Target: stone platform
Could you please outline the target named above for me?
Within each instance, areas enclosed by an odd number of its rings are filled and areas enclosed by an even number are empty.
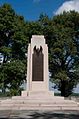
[[[72,100],[65,100],[64,97],[54,96],[53,96],[52,92],[47,92],[49,93],[45,92],[40,93],[42,92],[29,92],[25,94],[28,94],[26,97],[24,92],[24,95],[20,96],[14,96],[10,99],[2,100],[0,100],[0,110],[53,110],[51,111],[60,110],[58,111],[67,110],[73,110],[77,111],[75,110],[79,111],[79,103]]]

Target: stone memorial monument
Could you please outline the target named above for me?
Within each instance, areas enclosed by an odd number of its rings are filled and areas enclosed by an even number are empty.
[[[28,54],[27,69],[27,91],[23,91],[22,94],[22,96],[25,96],[31,94],[35,92],[38,93],[40,92],[41,95],[41,93],[45,93],[48,92],[46,93],[51,93],[51,91],[49,92],[49,78],[48,74],[49,76],[48,71],[48,47],[46,43],[45,44],[45,40],[44,36],[40,35],[33,35],[31,39],[31,43],[28,45]],[[53,95],[54,95],[53,91],[52,94]]]

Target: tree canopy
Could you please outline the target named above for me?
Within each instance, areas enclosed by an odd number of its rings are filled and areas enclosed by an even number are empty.
[[[78,35],[75,35],[78,33],[79,25],[79,13],[75,12],[76,11],[72,11],[70,12],[64,12],[64,13],[54,17],[53,16],[52,25],[54,29],[54,36],[55,36],[53,40],[52,38],[52,42],[54,39],[54,41],[51,48],[49,49],[50,51],[50,55],[49,53],[50,59],[50,68],[49,68],[51,73],[51,77],[54,78],[51,80],[55,81],[56,85],[61,92],[61,95],[64,96],[69,96],[72,92],[73,88],[76,86],[79,81],[79,77],[78,73],[74,73],[79,70],[76,69],[76,64],[78,63],[79,57],[79,49],[78,51],[79,46],[79,42]]]
[[[27,48],[28,38],[26,32],[27,34],[27,22],[25,22],[23,17],[16,14],[15,12],[9,4],[5,4],[1,6],[0,7],[0,52],[3,56],[3,62],[0,67],[0,80],[1,84],[5,84],[4,88],[6,88],[6,87],[11,90],[13,89],[13,85],[15,89],[19,89],[19,85],[20,87],[22,83],[20,82],[24,82],[21,80],[25,80],[25,76],[24,71],[25,73],[25,68],[22,68],[23,64],[27,65],[25,63],[26,59],[25,54],[27,52]],[[4,82],[4,83],[1,82],[5,81]],[[3,85],[2,88],[3,90]],[[18,88],[15,88],[16,87]]]

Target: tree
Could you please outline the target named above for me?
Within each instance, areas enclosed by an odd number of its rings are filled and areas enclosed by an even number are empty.
[[[0,7],[0,52],[3,56],[3,62],[0,66],[0,81],[1,85],[0,86],[2,87],[2,91],[5,92],[6,86],[9,90],[9,87],[11,92],[11,88],[13,91],[13,87],[14,85],[14,89],[19,90],[20,85],[22,84],[23,80],[25,80],[24,74],[23,71],[24,73],[24,68],[22,68],[23,64],[26,66],[26,62],[25,64],[26,59],[25,54],[27,50],[27,48],[28,38],[26,32],[27,34],[27,25],[28,23],[23,20],[25,19],[21,16],[17,15],[10,5],[9,4],[5,4],[1,6]],[[20,78],[19,80],[17,74],[18,76],[19,72],[21,77],[19,77]],[[17,84],[18,82],[17,88],[15,88],[15,83]],[[23,76],[23,77],[21,76],[22,74]],[[16,79],[16,81],[13,80]],[[16,75],[15,73],[16,70]],[[13,77],[12,75],[13,72]],[[9,85],[10,87],[7,86]],[[11,78],[12,77],[14,78]]]
[[[10,5],[6,4],[2,5],[4,6],[0,6],[0,51],[3,55],[4,57],[4,61],[2,62],[6,62],[6,60],[10,57],[11,49],[9,46],[11,41],[12,41],[12,38],[11,38],[13,34],[13,25],[15,13],[11,7]]]
[[[54,34],[53,30],[54,32],[52,25],[52,19],[50,18],[45,14],[41,14],[38,21],[40,25],[42,28],[41,27],[42,33],[44,36],[46,40],[46,44],[47,42],[49,49],[49,53],[50,51],[51,46],[52,48],[52,42],[53,44],[52,39],[54,39]]]
[[[33,21],[35,22],[29,22],[27,26],[27,35],[29,39],[29,44],[31,41],[32,35],[42,35],[43,34],[42,29],[41,23],[40,25],[38,21]]]
[[[19,95],[21,90],[21,86],[23,83],[25,79],[26,81],[25,75],[26,69],[25,71],[26,67],[25,69],[25,64],[23,63],[19,60],[15,60],[4,64],[3,65],[0,70],[1,71],[0,74],[1,86],[3,87],[1,87],[3,90],[5,94],[5,90],[8,89],[12,95]]]
[[[0,7],[0,17],[1,15],[0,20],[0,52],[3,54],[4,58],[4,62],[6,62],[10,59],[13,58],[17,59],[21,59],[21,61],[24,57],[25,59],[25,54],[28,41],[27,34],[26,35],[27,31],[27,26],[26,28],[27,24],[26,26],[27,23],[25,22],[23,17],[22,16],[18,16],[15,12],[11,7],[9,4],[4,4],[4,5]]]
[[[79,13],[75,12],[76,11],[72,11],[70,12],[65,13],[67,12],[65,12],[62,14],[55,16],[52,20],[52,26],[54,29],[54,33],[55,39],[52,39],[52,41],[53,43],[51,48],[49,49],[50,51],[49,58],[50,56],[50,70],[52,79],[55,83],[57,88],[61,91],[61,95],[64,96],[68,96],[72,93],[73,89],[77,84],[79,81],[79,74],[78,76],[76,72],[75,74],[76,66],[77,61],[78,63],[79,58],[78,58],[79,56],[78,51],[79,53],[78,49],[79,47],[78,42],[76,42],[77,40],[75,36],[76,34],[74,33],[78,30],[79,26],[79,22],[78,22],[79,17]]]

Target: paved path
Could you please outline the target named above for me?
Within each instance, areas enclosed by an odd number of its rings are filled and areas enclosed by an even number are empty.
[[[61,111],[63,112],[59,111],[53,111],[55,112],[51,111],[0,111],[0,119],[79,119],[79,112],[77,111]]]

